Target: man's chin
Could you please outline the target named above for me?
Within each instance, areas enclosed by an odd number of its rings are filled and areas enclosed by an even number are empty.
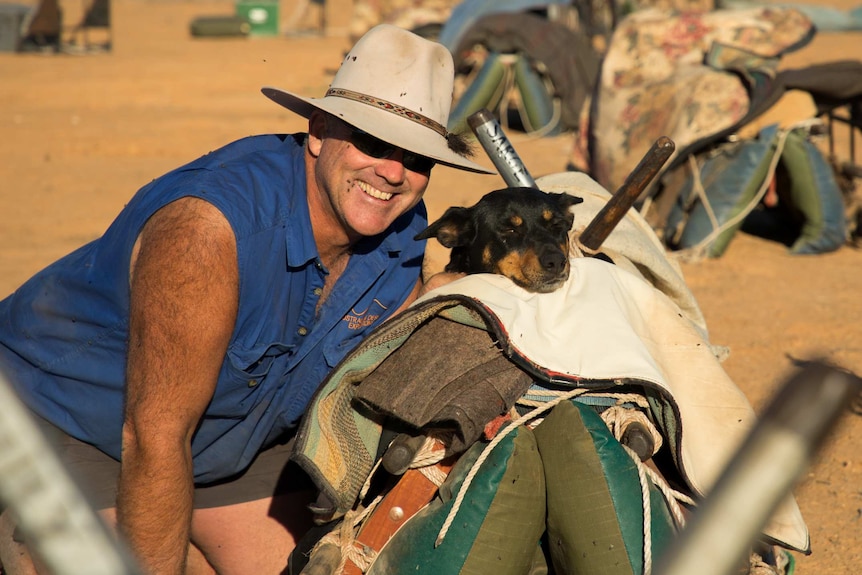
[[[357,239],[361,239],[363,237],[371,237],[380,235],[387,231],[390,228],[392,221],[380,221],[378,222],[358,222],[354,223],[350,226],[351,236]]]

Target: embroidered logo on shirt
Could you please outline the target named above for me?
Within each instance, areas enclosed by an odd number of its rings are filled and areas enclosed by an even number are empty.
[[[347,322],[349,330],[357,330],[365,328],[373,324],[388,308],[375,298],[369,308],[362,311],[358,311],[354,308],[347,314],[343,317],[343,321]]]

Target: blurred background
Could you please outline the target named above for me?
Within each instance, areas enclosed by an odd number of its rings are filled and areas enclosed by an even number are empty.
[[[277,2],[237,2],[230,0],[114,0],[100,7],[91,0],[59,0],[60,26],[38,38],[28,28],[41,2],[20,0],[0,5],[0,297],[6,296],[42,266],[100,235],[136,190],[157,176],[230,141],[255,133],[304,131],[306,122],[260,95],[261,86],[271,85],[311,96],[322,96],[351,41],[377,22],[390,21],[446,42],[445,26],[460,3],[449,1],[281,0]],[[705,314],[713,343],[731,348],[724,367],[759,410],[800,360],[821,356],[858,373],[862,372],[862,251],[848,243],[830,252],[809,256],[790,255],[785,244],[740,232],[721,257],[680,264]],[[862,562],[862,416],[844,419],[835,435],[796,491],[811,532],[813,555],[798,558],[798,574],[836,575],[856,572]],[[556,121],[531,125],[521,99],[532,92],[528,88],[507,92],[512,98],[468,92],[488,60],[487,38],[456,55],[461,76],[455,106],[465,94],[494,108],[522,159],[535,177],[574,168],[578,159],[583,127]],[[578,32],[578,39],[557,49],[557,56],[584,67],[585,78],[598,74],[613,31],[626,14],[645,8],[668,8],[655,1],[647,6],[590,2],[591,17],[567,4],[527,11],[542,24],[553,21]],[[779,69],[790,69],[862,57],[862,35],[849,15],[847,30],[819,30],[807,43],[780,56]],[[489,190],[504,187],[501,178],[436,168],[426,197],[431,219],[451,205],[470,205]],[[832,153],[846,160],[862,147],[861,136],[838,124]],[[530,108],[542,119],[562,118],[553,97]],[[810,5],[855,14],[856,0],[824,0]],[[430,267],[441,268],[448,257],[444,249],[429,243]],[[531,75],[546,87],[547,69],[537,65]],[[451,38],[463,38],[471,28],[465,16],[457,30]],[[828,141],[818,137],[814,143],[828,156]],[[478,162],[491,166],[480,150]],[[500,80],[488,86],[509,86]],[[593,90],[582,84],[585,96]]]

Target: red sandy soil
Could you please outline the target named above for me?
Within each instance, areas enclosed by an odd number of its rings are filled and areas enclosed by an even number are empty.
[[[224,1],[114,0],[113,51],[101,54],[44,56],[0,53],[0,298],[8,294],[45,264],[100,235],[135,190],[164,172],[239,137],[255,133],[302,131],[305,122],[261,96],[260,86],[273,85],[316,97],[323,93],[348,44],[344,37],[202,39],[189,36],[189,24],[196,16],[230,14],[234,4]],[[822,256],[790,256],[783,245],[739,233],[722,259],[683,265],[684,273],[707,318],[712,342],[732,350],[723,366],[760,411],[794,369],[794,360],[822,357],[862,374],[862,302],[858,291],[862,278],[862,251],[848,247]],[[794,491],[811,532],[813,554],[797,558],[797,573],[823,575],[856,574],[862,567],[862,416],[847,414]],[[432,219],[450,205],[470,205],[486,192],[504,186],[498,177],[474,175],[438,167],[426,196]],[[821,33],[807,47],[786,57],[783,66],[794,67],[846,58],[859,58],[862,53],[862,33]],[[572,143],[570,136],[541,139],[512,135],[514,145],[535,177],[564,170]],[[430,249],[432,267],[441,267],[447,254],[435,246]],[[846,9],[858,3],[852,0],[834,0],[824,3]],[[848,157],[846,136],[837,151]],[[65,23],[77,21],[71,9]]]

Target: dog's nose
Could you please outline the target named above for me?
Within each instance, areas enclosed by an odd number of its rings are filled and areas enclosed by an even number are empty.
[[[566,259],[565,255],[561,252],[557,251],[545,251],[539,258],[541,266],[548,272],[556,272],[561,270],[565,267]]]

